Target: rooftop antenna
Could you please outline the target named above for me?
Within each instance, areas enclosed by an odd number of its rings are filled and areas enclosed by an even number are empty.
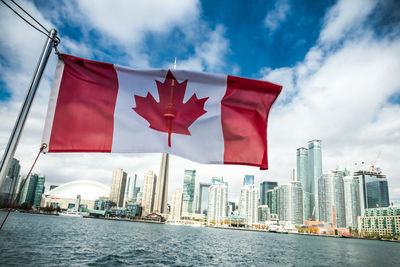
[[[175,70],[176,69],[176,65],[177,59],[175,56],[173,69]]]

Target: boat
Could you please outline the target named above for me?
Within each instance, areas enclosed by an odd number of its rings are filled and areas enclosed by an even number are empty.
[[[80,212],[76,211],[63,211],[65,212],[61,212],[60,211],[59,216],[70,217],[83,218],[83,216]]]
[[[344,238],[353,238],[354,236],[350,234],[344,233],[343,233],[341,237]]]

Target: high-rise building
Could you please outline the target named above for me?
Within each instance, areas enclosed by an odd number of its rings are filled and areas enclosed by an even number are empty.
[[[293,181],[286,185],[282,185],[277,188],[277,213],[280,221],[286,221],[290,222],[294,224],[303,224],[303,190],[300,182],[298,182],[294,179]]]
[[[116,203],[117,207],[124,207],[125,202],[124,204],[125,191],[127,179],[127,173],[122,170],[124,169],[119,168],[115,170],[114,170],[113,174],[111,187],[110,192],[110,201]]]
[[[270,210],[270,214],[277,214],[277,191],[278,187],[273,188],[275,189],[271,189],[267,191],[267,199],[266,206],[267,204]]]
[[[207,215],[208,201],[208,193],[209,187],[212,185],[209,183],[199,183],[199,191],[198,196],[199,196],[198,200],[198,204],[197,213]]]
[[[196,171],[194,170],[185,170],[184,173],[183,195],[182,212],[184,214],[193,213],[193,207],[195,188],[195,179]]]
[[[297,149],[296,157],[297,159],[297,180],[301,183],[303,190],[303,206],[304,220],[309,220],[313,216],[312,212],[314,207],[314,199],[313,184],[314,182],[308,174],[309,165],[308,160],[308,149],[303,147]]]
[[[125,202],[130,202],[135,201],[134,198],[135,190],[136,188],[137,176],[135,173],[133,177],[128,177],[126,188],[125,197]]]
[[[254,175],[245,175],[244,178],[243,182],[243,186],[250,185],[254,185]]]
[[[166,214],[167,212],[168,190],[168,183],[169,161],[169,154],[167,153],[163,153],[160,168],[159,176],[157,180],[156,192],[155,196],[154,211],[158,212],[162,214]]]
[[[278,184],[277,182],[265,181],[260,184],[260,205],[267,205],[267,197],[268,199],[267,191],[273,189],[278,186]]]
[[[12,179],[11,186],[9,192],[9,196],[8,202],[11,203],[14,199],[18,193],[19,188],[17,186],[19,178],[20,170],[21,167],[18,160],[14,158],[13,157],[7,176]]]
[[[138,196],[141,188],[139,187],[135,187],[134,193],[134,197],[133,201],[138,202],[140,202],[140,200]]]
[[[247,185],[242,187],[240,192],[239,205],[239,215],[244,216],[246,221],[246,225],[251,225],[257,223],[258,221],[258,209],[259,193],[259,189],[254,186],[254,184],[252,185]]]
[[[358,227],[358,216],[361,216],[360,204],[360,200],[358,179],[354,179],[354,178],[350,176],[343,177],[344,187],[345,210],[346,224],[346,228],[351,227],[354,229]]]
[[[338,227],[342,228],[346,227],[345,215],[344,196],[343,172],[335,170],[328,174],[324,174],[319,180],[318,194],[319,196],[319,220],[325,222],[330,223],[334,223]]]
[[[318,203],[319,205],[318,196],[318,181],[322,174],[322,161],[321,140],[313,140],[308,142],[308,179],[311,179],[311,187],[312,185],[311,192],[311,207],[315,207],[314,220],[319,221],[319,210]]]
[[[207,221],[209,223],[219,224],[223,224],[227,216],[227,207],[228,189],[227,184],[219,182],[215,182],[209,187],[208,198]]]
[[[152,213],[154,207],[154,203],[155,191],[157,176],[152,172],[154,171],[149,171],[144,175],[143,188],[141,197],[142,211],[142,216],[145,216]]]
[[[259,205],[258,208],[258,222],[261,223],[265,223],[265,222],[270,220],[270,210],[268,206],[266,205]]]
[[[41,202],[42,196],[45,190],[44,185],[45,181],[45,177],[40,176],[37,174],[31,174],[27,181],[21,194],[21,196],[19,202],[21,204],[25,202],[35,207],[39,207]]]
[[[236,203],[234,202],[228,201],[228,215],[232,214],[232,211],[233,213],[236,209]]]
[[[389,200],[388,185],[386,177],[379,168],[375,168],[367,171],[363,170],[354,173],[354,178],[359,180],[359,184],[360,204],[361,216],[364,216],[364,210],[370,208],[385,207],[389,207]]]
[[[177,190],[172,194],[171,209],[170,217],[172,221],[176,221],[181,219],[182,211],[182,193],[179,189],[175,189]]]

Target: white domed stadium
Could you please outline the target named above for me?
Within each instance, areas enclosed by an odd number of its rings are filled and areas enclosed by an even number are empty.
[[[67,209],[74,205],[78,195],[82,198],[80,203],[90,209],[93,209],[95,200],[104,197],[109,197],[110,191],[109,187],[101,183],[95,181],[85,180],[76,180],[78,181],[69,182],[59,186],[48,192],[42,195],[42,199],[41,206],[44,207],[52,205],[53,207],[58,206],[62,209]]]

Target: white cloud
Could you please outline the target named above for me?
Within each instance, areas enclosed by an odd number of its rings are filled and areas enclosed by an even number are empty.
[[[290,8],[289,1],[287,0],[279,0],[277,1],[276,1],[273,9],[268,12],[264,20],[264,24],[270,31],[271,32],[275,31],[280,25],[281,23],[285,21],[287,16],[290,12]]]
[[[355,27],[362,27],[362,23],[367,19],[367,17],[372,11],[378,2],[373,0],[362,0],[346,1],[342,0],[337,3],[334,7],[330,9],[328,13],[325,17],[324,23],[324,27],[320,35],[320,42],[329,42],[336,41],[340,39],[348,33],[355,34]]]
[[[178,62],[177,67],[180,69],[187,69],[199,71],[209,71],[216,72],[221,71],[222,67],[225,67],[225,63],[224,59],[229,51],[229,41],[224,37],[225,31],[224,27],[222,25],[218,25],[214,30],[208,32],[209,37],[195,47],[195,54],[191,57],[185,60]]]
[[[198,18],[199,4],[196,0],[181,1],[177,0],[167,1],[158,0],[144,1],[136,1],[122,0],[116,1],[98,0],[95,4],[91,1],[78,1],[79,8],[81,13],[86,15],[93,28],[99,30],[120,43],[133,44],[140,42],[147,33],[167,33],[177,26],[182,26]]]

